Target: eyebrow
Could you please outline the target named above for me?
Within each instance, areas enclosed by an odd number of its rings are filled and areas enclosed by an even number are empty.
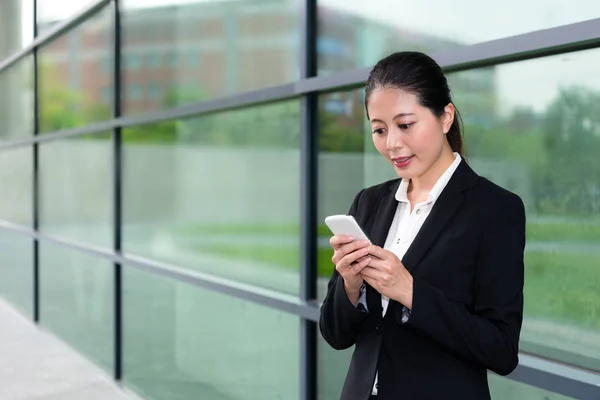
[[[398,119],[396,118],[403,117],[412,115],[416,115],[413,113],[400,113],[400,114],[395,115],[393,119]],[[381,120],[377,119],[373,119],[369,121],[372,122],[376,122],[385,123]]]

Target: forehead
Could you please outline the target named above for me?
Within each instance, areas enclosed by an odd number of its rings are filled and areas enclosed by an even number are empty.
[[[381,119],[392,118],[397,115],[403,113],[417,113],[423,108],[419,103],[416,96],[413,94],[402,90],[390,88],[378,88],[371,93],[368,99],[367,108],[370,119]]]

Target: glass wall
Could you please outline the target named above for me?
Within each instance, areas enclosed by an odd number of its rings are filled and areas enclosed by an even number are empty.
[[[32,42],[34,34],[33,8],[34,4],[34,0],[3,0],[0,6],[0,66],[5,59],[28,45]]]
[[[37,14],[37,23],[38,35],[42,35],[46,33],[75,15],[85,10],[97,2],[96,0],[79,0],[75,1],[63,0],[36,0]]]
[[[300,0],[248,0],[241,2],[207,0],[190,0],[166,7],[166,1],[136,0],[122,0],[123,56],[122,69],[125,85],[123,94],[124,112],[131,114],[166,108],[192,102],[206,101],[218,97],[295,81],[299,78],[299,53],[300,35],[299,20]]]
[[[124,154],[124,224],[124,252],[168,262],[201,271],[294,294],[299,292],[299,232],[300,228],[299,201],[299,130],[298,123],[299,104],[296,100],[201,117],[127,129],[123,132]]]
[[[33,87],[34,69],[32,56],[26,56],[0,73],[0,143],[31,137],[33,133],[34,113],[33,106],[34,92]]]
[[[105,247],[112,247],[113,239],[113,200],[113,186],[111,185],[113,172],[111,138],[110,134],[98,134],[90,136],[82,136],[64,140],[57,140],[39,145],[39,202],[39,227],[42,232]]]
[[[467,53],[458,65],[444,65],[465,129],[467,160],[478,173],[521,196],[527,208],[525,310],[520,350],[532,356],[552,360],[570,371],[600,372],[600,218],[600,80],[595,73],[600,60],[600,34],[599,5],[589,0],[528,5],[511,1],[483,6],[475,1],[407,3],[319,0],[314,15],[305,12],[309,2],[298,0],[249,0],[245,2],[136,0],[108,1],[84,19],[71,19],[98,2],[36,1],[38,34],[51,36],[37,46],[37,57],[23,49],[33,40],[33,0],[8,0],[0,9],[0,295],[65,341],[143,397],[154,400],[213,399],[310,399],[338,399],[353,350],[335,351],[320,338],[314,322],[333,268],[325,215],[346,213],[358,190],[396,177],[394,172],[374,149],[364,110],[364,81],[346,81],[384,56],[397,50],[421,50],[447,60]],[[576,397],[578,381],[558,394],[547,390],[557,371],[539,370],[544,379],[521,383],[513,376],[488,375],[493,399],[561,400]],[[558,55],[539,57],[549,49],[539,49],[494,66],[479,59],[498,48],[512,48],[516,42],[550,46]],[[308,81],[318,99],[316,109],[303,99],[306,82],[300,75],[303,49],[315,47],[318,75],[330,77]],[[317,215],[317,238],[302,236],[305,215],[315,206]],[[307,240],[315,240],[317,265],[302,265],[301,249]],[[302,154],[304,134],[317,139],[316,154]],[[317,183],[310,180],[308,160],[316,160]],[[304,193],[303,178],[316,185],[317,193]],[[74,21],[68,31],[52,35],[54,27]],[[116,27],[121,34],[121,47],[114,49]],[[120,59],[120,80],[115,80],[115,61]],[[586,31],[564,26],[584,22]],[[115,10],[120,12],[121,26],[115,26]],[[576,51],[584,39],[588,50]],[[21,58],[5,63],[15,53]]]
[[[41,323],[89,358],[96,362],[108,372],[113,371],[114,335],[113,314],[114,308],[113,297],[113,272],[112,263],[96,257],[53,244],[41,243],[40,248],[40,306]]]
[[[1,295],[21,312],[31,318],[33,315],[33,286],[34,282],[33,273],[33,240],[30,238],[18,236],[8,231],[0,230],[0,255],[2,253],[0,265],[0,291]]]
[[[473,44],[587,20],[600,15],[600,4],[590,0],[576,0],[568,7],[559,0],[546,1],[541,9],[537,3],[510,0],[483,5],[475,0],[464,0],[452,2],[433,0],[406,2],[399,3],[393,0],[374,0],[366,2],[359,0],[318,0],[318,54],[319,74],[330,74],[355,68],[371,66],[381,58],[399,49],[421,51],[429,53],[448,51]],[[500,24],[496,21],[511,21],[506,24]]]
[[[78,127],[88,124],[109,119],[112,114],[113,75],[111,70],[107,73],[101,67],[106,64],[110,65],[114,64],[112,33],[113,20],[111,7],[106,7],[83,24],[43,46],[39,49],[38,68],[39,83],[38,88],[39,116],[39,130],[43,133]]]
[[[127,322],[124,334],[124,353],[125,382],[146,398],[153,399],[186,400],[192,398],[227,400],[299,399],[299,318],[290,314],[237,299],[132,269],[127,269],[124,276],[125,286],[124,318]]]

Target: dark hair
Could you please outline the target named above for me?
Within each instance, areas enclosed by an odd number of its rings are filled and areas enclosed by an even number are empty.
[[[373,90],[381,88],[396,88],[414,94],[421,105],[431,110],[434,115],[441,117],[444,111],[445,106],[452,102],[450,90],[445,76],[440,66],[431,57],[419,52],[405,51],[394,53],[380,60],[370,72],[365,89],[365,108]],[[463,155],[463,145],[460,118],[457,108],[455,111],[454,120],[446,137],[453,151]]]

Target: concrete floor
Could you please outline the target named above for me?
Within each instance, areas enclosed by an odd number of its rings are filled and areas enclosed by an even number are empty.
[[[123,391],[112,381],[108,375],[51,334],[39,328],[16,311],[4,299],[0,298],[0,399],[7,400],[140,400],[136,397]]]

